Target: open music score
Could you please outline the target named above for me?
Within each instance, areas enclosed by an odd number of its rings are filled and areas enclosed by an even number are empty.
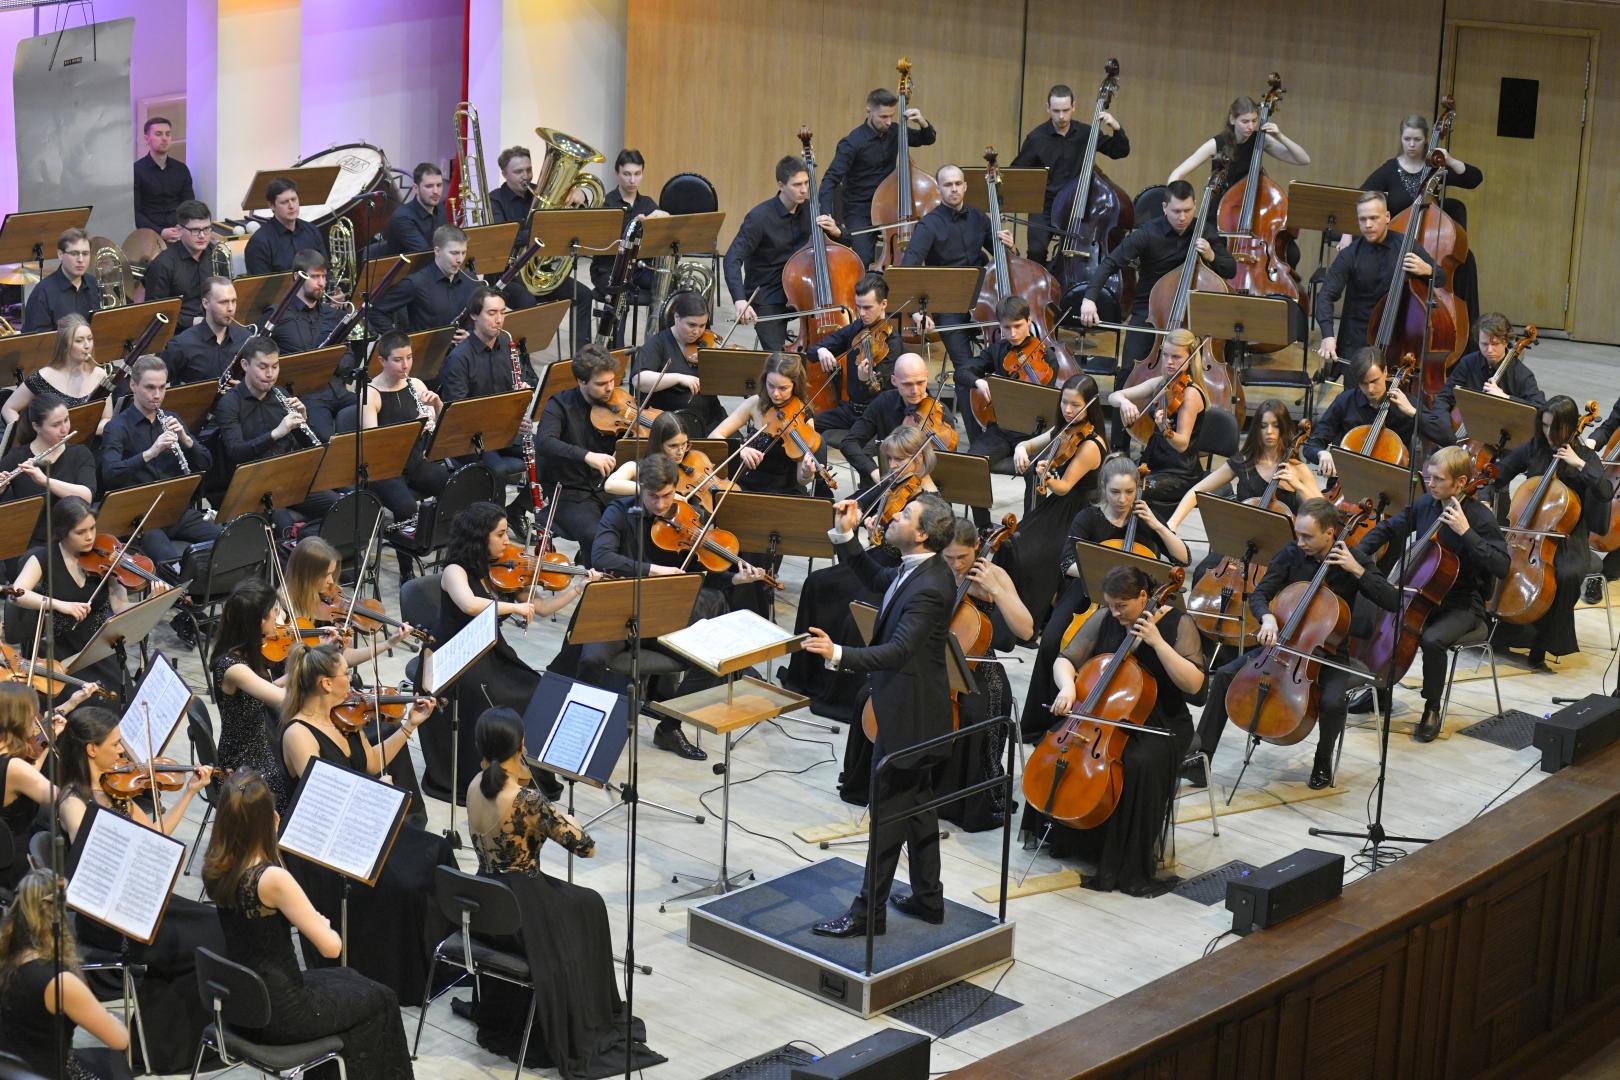
[[[149,745],[154,756],[161,754],[185,716],[194,694],[163,653],[157,652],[154,657],[120,721],[120,731],[127,756],[137,764],[145,762]]]
[[[351,769],[314,757],[300,780],[278,839],[280,848],[366,884],[374,885],[405,817],[410,793]]]
[[[146,945],[152,943],[179,875],[185,844],[110,811],[95,809],[84,822],[69,862],[75,868],[65,890],[68,907]]]
[[[795,635],[749,609],[738,609],[728,613],[699,621],[658,639],[661,644],[715,675],[725,675],[770,658],[800,649],[806,635]]]

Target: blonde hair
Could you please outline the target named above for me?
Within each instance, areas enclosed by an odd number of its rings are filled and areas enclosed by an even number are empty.
[[[1464,480],[1472,478],[1474,474],[1474,458],[1465,447],[1456,445],[1439,448],[1429,459],[1429,464],[1442,468],[1452,480]]]
[[[37,958],[53,962],[57,959],[55,929],[57,910],[57,884],[52,873],[45,869],[35,869],[24,875],[16,888],[13,902],[0,923],[0,989],[4,986],[20,965],[20,958],[26,953],[33,953]],[[77,950],[70,919],[62,918],[60,928],[62,936],[62,962],[64,969],[75,974],[79,973]]]
[[[322,581],[329,572],[335,574],[340,566],[340,553],[328,542],[317,536],[310,536],[300,540],[289,555],[286,568],[286,581],[289,598],[296,610],[289,614],[312,618],[320,602],[319,588]]]
[[[64,315],[56,323],[57,331],[50,366],[65,370],[70,357],[73,338],[80,328],[90,329],[90,323],[84,316],[75,312]]]
[[[322,678],[336,677],[343,663],[343,650],[341,644],[329,643],[306,648],[295,645],[289,653],[287,665],[287,686],[281,712],[281,720],[283,727],[303,711],[307,705],[319,695],[318,681]]]
[[[915,455],[922,475],[930,475],[937,463],[937,458],[928,435],[920,426],[902,425],[885,437],[880,444],[880,452],[885,455],[884,465],[888,464],[889,458],[904,463]]]
[[[1201,381],[1204,371],[1202,356],[1203,351],[1200,347],[1200,338],[1189,330],[1181,327],[1168,332],[1162,340],[1163,344],[1179,348],[1188,353],[1190,369],[1194,378]]]

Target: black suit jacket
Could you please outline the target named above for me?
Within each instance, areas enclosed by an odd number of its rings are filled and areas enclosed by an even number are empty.
[[[875,758],[948,733],[951,729],[951,708],[946,657],[949,617],[956,588],[955,577],[942,557],[936,555],[921,562],[906,579],[877,620],[869,646],[842,648],[841,670],[869,673],[872,702],[879,729]],[[879,566],[861,544],[852,539],[837,546],[839,560],[849,564],[864,585],[882,595],[903,568]],[[909,759],[906,765],[917,766],[949,756],[949,746]]]

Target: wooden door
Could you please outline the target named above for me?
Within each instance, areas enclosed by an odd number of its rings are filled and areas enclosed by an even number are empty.
[[[1451,80],[1458,114],[1451,142],[1452,154],[1483,171],[1484,179],[1478,190],[1449,192],[1467,205],[1468,241],[1478,265],[1481,309],[1502,311],[1516,324],[1534,324],[1543,329],[1566,329],[1579,187],[1583,126],[1587,117],[1590,37],[1503,27],[1457,26]]]

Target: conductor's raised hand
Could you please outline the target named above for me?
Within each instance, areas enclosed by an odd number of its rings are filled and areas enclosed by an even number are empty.
[[[861,508],[856,500],[850,499],[837,502],[833,508],[835,516],[835,528],[841,533],[853,533],[861,519],[862,513]]]

